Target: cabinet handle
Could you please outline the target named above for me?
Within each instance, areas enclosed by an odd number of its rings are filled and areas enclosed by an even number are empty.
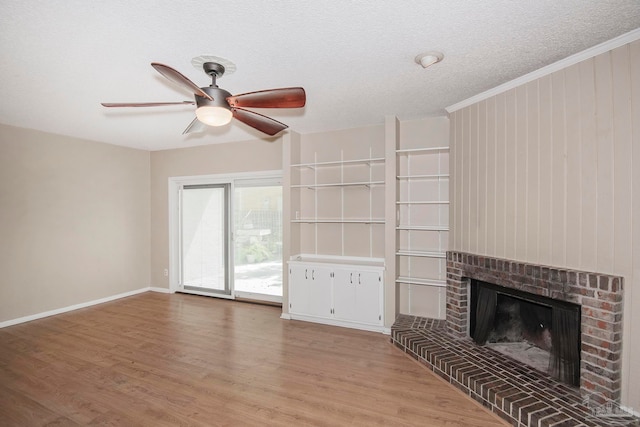
[[[361,284],[361,273],[359,273],[358,276],[358,284]]]
[[[309,278],[307,276],[307,270],[305,267],[305,279]]]
[[[313,269],[312,272],[312,280],[315,280],[314,276],[315,274],[315,269]]]
[[[352,285],[353,281],[353,273],[350,273],[350,282]]]

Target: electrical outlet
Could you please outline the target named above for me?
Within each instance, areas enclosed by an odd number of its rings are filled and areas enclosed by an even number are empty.
[[[164,272],[163,273],[165,277],[168,277],[168,269],[164,269]]]

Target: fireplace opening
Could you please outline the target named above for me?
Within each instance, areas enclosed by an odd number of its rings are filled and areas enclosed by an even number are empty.
[[[560,381],[575,386],[579,386],[580,370],[580,309],[579,305],[553,299],[476,280],[471,280],[471,295],[469,332],[474,341],[479,345],[486,345],[521,362],[547,373]]]

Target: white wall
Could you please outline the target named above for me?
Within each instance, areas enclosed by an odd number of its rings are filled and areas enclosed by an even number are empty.
[[[7,126],[0,124],[0,272],[0,322],[16,319],[149,287],[149,152]]]
[[[640,278],[640,126],[640,41],[636,41],[535,80],[462,109],[451,114],[451,222],[450,249],[552,266],[620,275],[624,277],[625,294],[623,366],[623,404],[640,410],[640,389],[631,385],[640,382],[640,365],[636,355],[640,349],[640,325],[633,319],[640,314],[640,292],[633,292]]]

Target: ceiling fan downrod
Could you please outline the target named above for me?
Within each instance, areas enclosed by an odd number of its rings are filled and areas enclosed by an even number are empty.
[[[225,67],[219,63],[213,62],[205,62],[203,65],[203,69],[205,73],[211,77],[212,81],[211,86],[217,87],[216,79],[222,77],[225,71]]]

